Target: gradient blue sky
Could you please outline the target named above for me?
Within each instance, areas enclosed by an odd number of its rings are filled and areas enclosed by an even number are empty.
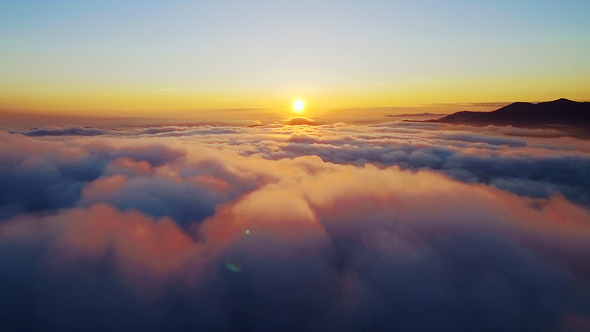
[[[433,103],[524,100],[537,101],[557,98],[590,99],[590,1],[302,1],[25,1],[0,1],[0,108],[18,110],[45,110],[53,112],[98,109],[133,112],[146,110],[254,107],[285,108],[298,96],[319,108],[344,107],[409,106]]]

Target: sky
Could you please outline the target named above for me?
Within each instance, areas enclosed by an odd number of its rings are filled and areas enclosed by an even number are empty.
[[[166,1],[25,1],[0,1],[0,111],[27,112],[51,114],[119,116],[231,118],[220,109],[244,109],[288,115],[294,99],[304,100],[309,117],[333,110],[385,107],[421,107],[451,103],[543,101],[564,97],[579,101],[590,100],[590,5],[586,0],[496,1],[377,1]]]

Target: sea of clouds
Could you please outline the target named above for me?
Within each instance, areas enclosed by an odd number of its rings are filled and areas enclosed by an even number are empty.
[[[119,130],[77,127],[51,127],[22,131],[0,131],[0,331],[576,331],[590,331],[590,142],[552,129],[454,126],[430,123],[392,122],[362,125],[343,124],[293,126],[279,123],[255,127],[173,126]]]

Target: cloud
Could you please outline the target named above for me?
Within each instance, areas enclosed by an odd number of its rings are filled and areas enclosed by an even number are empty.
[[[412,124],[289,126],[277,123],[253,128],[215,127],[175,127],[140,129],[95,136],[30,136],[0,132],[0,275],[4,276],[0,291],[1,330],[141,330],[286,331],[388,331],[394,326],[399,330],[477,331],[565,330],[584,327],[590,316],[590,271],[589,267],[590,233],[588,202],[590,147],[586,141],[533,131],[515,132],[509,128],[481,128]]]
[[[159,136],[170,137],[190,136],[199,135],[210,135],[233,134],[242,132],[239,128],[233,127],[227,127],[207,125],[202,125],[198,126],[169,126],[150,128],[143,130],[138,134],[143,135],[152,135],[159,134]]]
[[[322,123],[319,123],[314,120],[302,117],[294,117],[296,118],[292,118],[285,122],[286,125],[293,125],[297,126],[301,125],[305,125],[312,126],[319,125]]]
[[[471,143],[478,143],[480,142],[498,146],[505,145],[513,148],[516,147],[523,147],[527,145],[526,141],[522,140],[508,139],[504,138],[492,137],[488,137],[476,135],[464,134],[457,134],[453,135],[441,136],[446,139],[451,140],[463,141]]]
[[[108,131],[94,128],[89,128],[78,126],[71,126],[63,128],[57,127],[48,127],[32,129],[28,131],[14,131],[14,133],[19,133],[28,136],[89,136],[104,135]]]

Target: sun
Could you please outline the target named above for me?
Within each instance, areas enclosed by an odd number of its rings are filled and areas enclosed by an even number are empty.
[[[302,113],[305,106],[304,102],[300,100],[296,100],[293,104],[293,109],[298,113]]]

